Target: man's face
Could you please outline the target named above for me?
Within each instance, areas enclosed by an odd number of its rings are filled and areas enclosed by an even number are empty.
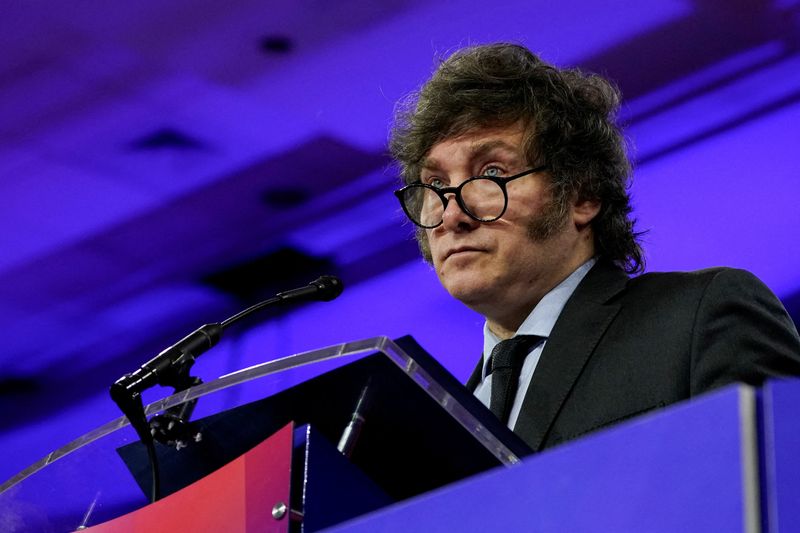
[[[554,215],[557,209],[552,199],[549,174],[545,171],[525,176],[507,184],[508,208],[498,221],[483,223],[473,220],[464,213],[453,198],[449,201],[440,226],[426,231],[432,261],[441,282],[450,294],[485,316],[491,321],[494,316],[524,313],[522,320],[539,299],[593,254],[587,249],[586,235],[575,225],[585,226],[591,219],[575,218],[575,208],[571,204],[564,216]],[[482,175],[510,176],[532,167],[525,154],[525,131],[521,124],[504,127],[476,129],[462,135],[436,143],[425,158],[420,178],[425,184],[437,179],[444,186],[457,186],[471,176]],[[535,229],[555,216],[560,219],[549,236],[543,237]]]

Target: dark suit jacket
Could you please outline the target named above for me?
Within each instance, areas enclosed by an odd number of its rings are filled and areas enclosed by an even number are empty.
[[[670,404],[736,381],[759,384],[767,377],[800,373],[800,337],[782,305],[766,286],[748,272],[726,268],[718,268],[686,273],[651,273],[631,279],[617,267],[601,261],[583,279],[565,306],[548,339],[528,390],[514,431],[533,449],[537,451],[656,408]],[[473,391],[480,379],[480,361],[467,385]]]

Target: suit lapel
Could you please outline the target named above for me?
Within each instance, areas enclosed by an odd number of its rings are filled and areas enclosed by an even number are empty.
[[[514,430],[533,450],[539,450],[585,365],[609,325],[619,311],[619,304],[606,302],[624,289],[628,279],[622,270],[608,263],[598,262],[581,282],[565,306],[548,339],[521,408],[521,413]]]

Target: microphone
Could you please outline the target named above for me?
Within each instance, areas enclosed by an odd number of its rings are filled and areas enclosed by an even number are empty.
[[[113,400],[118,403],[157,384],[176,387],[176,383],[194,362],[197,357],[217,344],[222,336],[223,331],[233,324],[255,312],[273,304],[304,300],[331,301],[340,295],[344,288],[340,279],[334,276],[326,275],[318,278],[304,287],[293,289],[279,293],[274,297],[254,305],[221,322],[207,324],[202,326],[162,352],[132,373],[124,375],[111,386],[110,392]]]
[[[340,438],[337,448],[338,451],[348,458],[351,458],[355,447],[358,441],[366,419],[366,414],[370,406],[372,398],[370,394],[371,376],[361,391],[354,410],[351,416],[351,420],[345,428]]]
[[[224,327],[219,323],[212,323],[202,326],[179,341],[161,352],[132,373],[122,376],[110,388],[111,397],[118,404],[133,395],[141,392],[157,384],[167,386],[174,385],[179,380],[184,369],[192,365],[197,357],[218,343]]]
[[[334,276],[324,275],[313,281],[305,287],[294,289],[276,294],[281,300],[308,299],[323,301],[331,301],[340,295],[343,290],[343,285],[340,279]]]

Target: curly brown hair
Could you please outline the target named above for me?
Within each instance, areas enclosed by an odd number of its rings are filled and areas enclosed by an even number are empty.
[[[422,161],[436,143],[478,128],[504,126],[522,122],[526,128],[525,153],[531,165],[547,164],[550,171],[555,212],[563,218],[572,199],[599,200],[602,208],[592,222],[595,250],[598,255],[619,265],[629,274],[644,271],[644,259],[632,218],[628,190],[631,172],[624,136],[615,121],[620,99],[619,91],[603,77],[583,73],[577,69],[559,69],[543,61],[524,47],[512,43],[469,47],[456,52],[441,63],[429,81],[399,104],[389,145],[392,156],[399,163],[404,183],[410,183],[419,180]],[[424,256],[431,259],[425,232],[418,230],[417,237]]]

